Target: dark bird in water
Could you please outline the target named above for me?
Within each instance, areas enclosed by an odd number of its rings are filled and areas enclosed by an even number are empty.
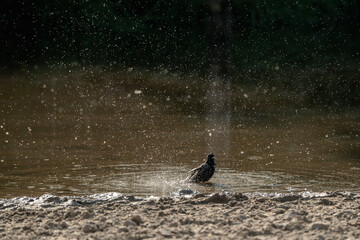
[[[215,159],[214,154],[210,154],[207,158],[207,161],[198,167],[191,170],[191,175],[187,178],[184,180],[187,182],[205,182],[209,180],[213,175],[215,171],[215,167],[216,163],[214,161]]]

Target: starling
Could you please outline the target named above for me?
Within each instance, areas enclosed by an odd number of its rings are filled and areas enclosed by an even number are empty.
[[[216,163],[214,162],[215,158],[214,159],[214,154],[210,154],[207,158],[207,161],[198,167],[191,170],[191,175],[187,178],[184,180],[187,182],[205,182],[209,180],[211,178],[215,171],[215,167]]]

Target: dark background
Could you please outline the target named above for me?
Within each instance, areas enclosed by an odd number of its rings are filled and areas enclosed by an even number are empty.
[[[0,17],[0,66],[3,72],[36,65],[54,67],[60,62],[80,66],[101,66],[110,70],[118,66],[143,67],[147,69],[167,69],[172,72],[201,73],[206,72],[209,60],[209,1],[184,0],[162,1],[69,0],[47,1],[39,0],[27,1],[3,0],[1,4]],[[358,106],[360,102],[359,70],[360,34],[360,1],[356,0],[270,0],[233,0],[231,4],[232,16],[232,57],[231,66],[234,83],[276,86],[307,93],[312,103],[318,104],[346,106]]]

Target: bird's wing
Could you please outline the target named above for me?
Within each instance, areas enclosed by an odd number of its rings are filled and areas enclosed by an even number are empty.
[[[205,165],[207,164],[203,164],[199,166],[200,167],[195,168],[190,171],[191,173],[192,174],[193,174],[198,171],[201,170],[205,170],[207,166]]]

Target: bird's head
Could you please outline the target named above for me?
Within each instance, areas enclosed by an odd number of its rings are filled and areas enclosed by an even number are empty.
[[[208,163],[210,165],[216,165],[215,161],[214,163],[215,158],[213,153],[212,153],[208,155],[206,163]]]

